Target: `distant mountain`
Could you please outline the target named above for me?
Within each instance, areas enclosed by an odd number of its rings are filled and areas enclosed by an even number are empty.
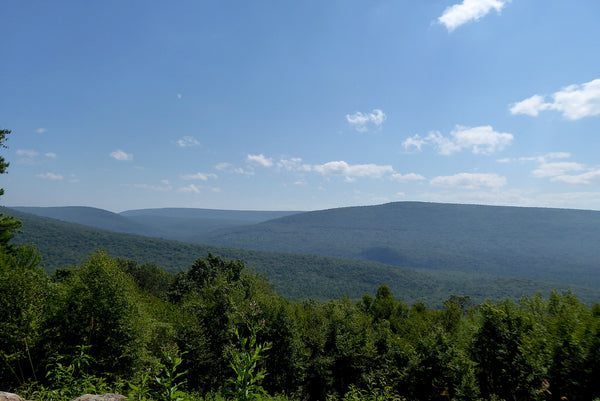
[[[220,230],[204,236],[201,240],[207,244],[257,250],[301,253],[377,262],[393,265],[421,269],[491,274],[502,277],[517,277],[600,287],[600,212],[577,210],[425,203],[419,202],[398,202],[375,206],[352,207],[300,213],[253,225]]]
[[[60,267],[76,266],[98,249],[104,250],[112,256],[135,260],[139,263],[152,263],[168,271],[175,272],[189,268],[195,259],[205,256],[209,252],[228,258],[243,260],[249,267],[267,276],[278,293],[290,299],[315,299],[319,300],[336,299],[345,296],[358,300],[365,293],[373,294],[380,285],[387,284],[397,298],[408,303],[423,301],[432,306],[438,306],[452,295],[468,295],[476,302],[491,299],[517,298],[523,295],[530,295],[540,291],[547,292],[552,289],[572,289],[581,300],[588,302],[600,302],[600,288],[578,286],[560,283],[509,277],[501,278],[486,274],[434,271],[420,271],[377,263],[317,256],[254,251],[193,244],[112,232],[34,215],[0,207],[0,212],[23,220],[23,233],[17,235],[14,242],[35,244],[43,256],[43,263],[50,273]]]
[[[185,208],[143,209],[135,210],[129,210],[118,214],[98,208],[74,206],[66,207],[10,207],[15,210],[40,216],[112,231],[197,243],[206,234],[214,230],[252,224],[297,213],[292,211],[246,211]]]
[[[220,210],[189,208],[163,208],[159,209],[142,209],[125,211],[119,214],[151,230],[137,231],[138,234],[195,243],[199,243],[204,235],[214,230],[252,224],[297,213],[292,211],[250,211]]]
[[[201,208],[157,208],[155,209],[138,209],[121,212],[120,215],[129,217],[134,216],[155,216],[179,218],[194,219],[218,219],[236,221],[243,221],[249,223],[256,223],[293,214],[300,213],[296,211],[258,211],[236,210],[203,209]]]
[[[128,233],[136,233],[147,232],[151,229],[143,225],[142,223],[136,222],[128,218],[112,212],[101,209],[91,207],[75,206],[68,206],[64,207],[10,207],[12,209],[39,216],[52,218],[68,222],[80,224],[112,231]]]

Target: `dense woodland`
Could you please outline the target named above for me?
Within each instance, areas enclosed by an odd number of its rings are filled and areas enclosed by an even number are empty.
[[[468,296],[450,296],[440,308],[429,308],[423,303],[407,304],[396,299],[388,286],[380,285],[374,295],[364,295],[361,300],[291,301],[278,295],[265,277],[247,268],[243,262],[209,254],[196,259],[186,270],[170,273],[152,264],[112,257],[101,250],[90,254],[84,262],[48,273],[40,266],[41,256],[35,248],[10,241],[22,226],[20,220],[2,214],[0,226],[0,389],[16,392],[29,399],[53,401],[67,400],[85,393],[119,392],[134,400],[254,400],[592,400],[600,396],[600,304],[585,304],[569,291],[510,300],[473,303]],[[0,159],[0,173],[4,173],[8,164]],[[2,131],[1,146],[8,131]]]
[[[294,399],[343,399],[472,400],[483,399],[528,400],[549,399],[590,400],[600,395],[597,379],[600,369],[600,305],[583,305],[571,292],[475,305],[466,297],[450,297],[442,309],[428,309],[421,302],[410,306],[396,300],[386,285],[379,287],[374,297],[367,295],[358,303],[348,300],[290,302],[277,295],[263,278],[246,270],[243,263],[210,255],[195,261],[188,271],[172,275],[152,265],[142,265],[96,252],[82,265],[56,271],[51,277],[36,265],[36,252],[28,247],[11,247],[3,244],[0,265],[0,324],[0,388],[15,391],[36,400],[66,400],[86,392],[116,391],[130,395],[130,399],[249,399],[255,395]]]

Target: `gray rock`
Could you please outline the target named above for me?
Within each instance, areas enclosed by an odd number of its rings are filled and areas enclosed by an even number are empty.
[[[4,392],[0,392],[0,401],[28,401],[13,393]]]
[[[86,394],[84,395],[70,401],[117,401],[126,400],[126,397],[122,395],[110,393],[101,395]],[[0,401],[2,401],[2,399],[0,399]]]

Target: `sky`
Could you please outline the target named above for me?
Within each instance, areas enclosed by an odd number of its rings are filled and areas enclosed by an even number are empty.
[[[402,201],[417,201],[563,208],[600,210],[600,1],[452,0],[161,1],[1,0],[3,32],[0,36],[0,128],[12,131],[1,154],[11,164],[0,182],[5,191],[0,204],[7,206],[90,206],[118,212],[131,209],[173,207],[250,210],[311,210]]]

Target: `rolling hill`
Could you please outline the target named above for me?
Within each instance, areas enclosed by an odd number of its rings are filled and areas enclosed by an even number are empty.
[[[268,220],[297,213],[292,211],[250,211],[220,210],[189,208],[170,208],[129,210],[120,213],[116,213],[92,207],[68,206],[66,207],[10,207],[12,209],[31,214],[89,226],[106,230],[181,241],[198,243],[204,235],[214,230],[258,223]]]
[[[34,215],[0,207],[0,213],[12,215],[23,221],[23,232],[15,238],[16,242],[34,244],[43,255],[45,268],[50,272],[58,268],[79,264],[92,253],[101,248],[113,256],[135,260],[141,263],[152,263],[174,273],[188,268],[196,258],[204,256],[209,252],[228,258],[242,260],[251,268],[267,276],[278,293],[290,299],[309,299],[326,300],[348,296],[353,299],[358,299],[365,293],[373,294],[378,286],[386,283],[399,300],[409,303],[423,301],[430,305],[439,305],[451,295],[469,295],[476,302],[486,299],[516,298],[520,296],[533,294],[538,291],[546,292],[552,289],[573,289],[580,299],[590,302],[600,301],[600,292],[597,288],[513,277],[497,277],[487,274],[440,271],[420,271],[377,263],[318,256],[256,251],[193,244],[112,232]]]
[[[600,212],[595,211],[407,202],[400,202],[374,206],[340,208],[295,214],[249,226],[230,228],[211,233],[200,239],[207,244],[257,250],[302,253],[385,263],[391,265],[431,270],[489,274],[501,277],[517,277],[600,287]]]

